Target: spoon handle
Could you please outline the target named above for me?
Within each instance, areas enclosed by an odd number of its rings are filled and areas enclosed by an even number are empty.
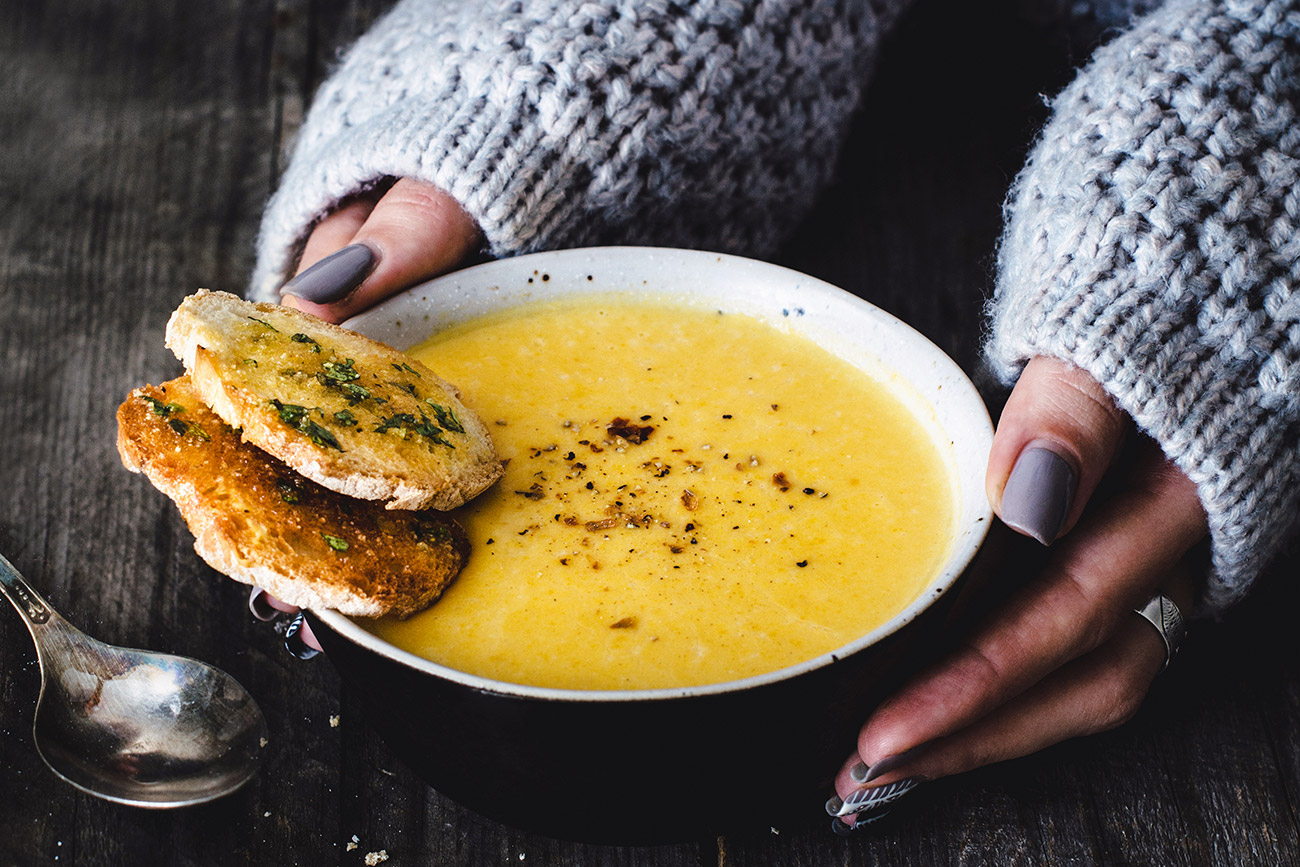
[[[43,624],[50,620],[53,615],[53,610],[40,594],[30,587],[20,574],[7,559],[0,555],[0,591],[4,594],[31,626]]]

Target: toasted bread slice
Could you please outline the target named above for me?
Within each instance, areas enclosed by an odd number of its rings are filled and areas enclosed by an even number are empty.
[[[351,499],[312,483],[246,441],[205,407],[187,376],[167,383],[135,389],[118,410],[118,449],[126,468],[145,474],[151,482],[176,503],[195,538],[195,550],[213,568],[241,582],[259,586],[288,603],[309,608],[334,608],[349,615],[406,617],[434,602],[467,560],[469,547],[462,529],[449,517],[432,512],[388,511],[378,503]]]
[[[268,304],[247,302],[229,294],[202,290],[184,300],[167,324],[166,343],[184,363],[203,402],[247,439],[319,484],[352,497],[386,501],[390,509],[453,509],[489,487],[503,472],[487,430],[479,418],[461,403],[457,390],[420,363],[387,346],[295,310]]]

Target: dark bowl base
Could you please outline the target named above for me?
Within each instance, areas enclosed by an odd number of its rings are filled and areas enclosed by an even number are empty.
[[[830,781],[853,746],[857,730],[886,687],[882,673],[896,670],[903,647],[902,634],[826,667],[791,679],[739,691],[682,698],[618,701],[549,700],[479,689],[420,672],[350,642],[313,617],[312,627],[342,679],[394,754],[434,788],[472,810],[504,823],[563,839],[623,844],[676,842],[745,829],[766,829],[795,817],[815,815],[831,792]]]

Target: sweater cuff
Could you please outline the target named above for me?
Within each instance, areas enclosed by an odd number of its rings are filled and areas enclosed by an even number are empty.
[[[503,237],[526,241],[527,230],[511,224],[510,202],[527,199],[528,189],[520,189],[522,178],[512,175],[509,169],[527,154],[541,161],[543,146],[521,131],[520,109],[472,100],[433,103],[410,97],[354,126],[344,126],[314,146],[299,147],[266,211],[258,241],[258,258],[248,294],[259,300],[279,300],[279,288],[289,276],[310,228],[347,198],[367,190],[389,178],[415,178],[431,183],[454,197],[479,225],[492,251],[500,253]],[[526,212],[537,218],[537,210]]]
[[[343,199],[390,177],[419,178],[448,192],[477,221],[494,256],[562,246],[620,243],[699,247],[759,256],[772,250],[829,179],[882,35],[911,0],[875,0],[852,4],[823,0],[791,5],[773,0],[747,0],[726,4],[629,4],[603,0],[450,4],[442,0],[404,0],[356,44],[314,101],[288,169],[264,217],[250,295],[274,299],[311,227]]]
[[[1300,137],[1294,111],[1300,91],[1296,13],[1283,2],[1214,3],[1189,0],[1169,5],[1105,47],[1053,105],[1053,116],[1011,192],[1008,225],[1002,240],[987,353],[997,375],[1009,385],[1032,356],[1063,358],[1090,373],[1196,485],[1209,521],[1213,562],[1202,606],[1213,614],[1235,602],[1295,530],[1300,494],[1300,259]]]

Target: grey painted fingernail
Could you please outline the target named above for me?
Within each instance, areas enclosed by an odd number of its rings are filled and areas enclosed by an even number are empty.
[[[840,836],[850,836],[857,830],[886,818],[890,813],[889,807],[868,813],[862,813],[852,817],[852,822],[847,822],[841,818],[837,817],[832,820],[831,827],[833,832]]]
[[[259,588],[254,588],[250,594],[248,605],[254,617],[261,621],[266,622],[273,620],[281,613],[267,602],[265,591]]]
[[[281,294],[295,296],[314,303],[325,304],[341,300],[360,285],[373,269],[376,259],[374,251],[364,244],[351,244],[325,257],[290,280],[281,288]]]
[[[1018,458],[1005,486],[1002,498],[1002,519],[1005,524],[1031,536],[1044,545],[1050,545],[1060,531],[1070,507],[1076,484],[1075,474],[1070,465],[1056,453],[1044,447],[1031,447],[1024,450]]]
[[[290,623],[285,632],[285,647],[288,652],[300,660],[308,660],[313,658],[320,652],[305,643],[302,636],[302,631],[304,627],[304,615],[300,612]]]
[[[867,813],[861,813],[856,816],[853,825],[853,830],[875,823],[887,817],[891,813],[891,808],[883,808]]]
[[[860,784],[865,783],[868,779],[869,767],[864,763],[860,761],[850,768],[849,773],[850,778],[855,782]]]
[[[917,776],[903,779],[882,786],[858,789],[843,800],[843,804],[837,812],[837,817],[842,817],[880,808],[891,804],[914,789],[924,781],[923,777]]]
[[[843,805],[843,801],[837,796],[833,796],[828,799],[825,805],[825,809],[828,815],[837,816]]]
[[[868,783],[903,765],[917,755],[924,745],[920,745],[884,758],[871,765],[860,779],[854,778],[856,782]]]

